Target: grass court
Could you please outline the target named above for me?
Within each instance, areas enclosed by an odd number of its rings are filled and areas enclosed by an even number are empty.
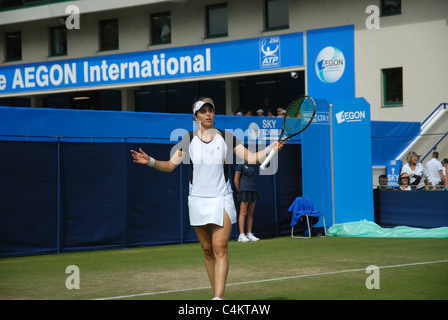
[[[427,300],[448,300],[448,239],[358,238],[331,237],[323,238],[314,237],[309,240],[280,237],[249,243],[229,242],[230,267],[225,295],[226,300],[334,300],[405,300],[410,299]],[[191,244],[70,253],[0,259],[0,300],[83,300],[87,299],[178,300],[209,300],[213,295],[205,270],[202,251],[198,242]],[[80,289],[67,289],[66,282],[71,273],[65,273],[68,265],[76,265],[79,269]],[[372,283],[371,273],[366,273],[366,268],[371,265],[379,267],[379,289],[367,289],[366,282]]]

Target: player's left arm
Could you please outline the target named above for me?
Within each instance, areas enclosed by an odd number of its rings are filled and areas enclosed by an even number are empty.
[[[254,153],[250,151],[241,144],[239,144],[234,148],[234,152],[238,157],[242,159],[249,164],[255,164],[263,162],[266,158],[269,152],[273,150],[280,151],[285,143],[280,143],[277,141],[273,141],[267,148],[260,151],[256,153]]]

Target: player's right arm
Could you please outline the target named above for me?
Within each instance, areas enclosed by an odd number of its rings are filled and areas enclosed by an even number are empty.
[[[131,150],[132,155],[134,160],[132,162],[145,165],[149,165],[153,168],[159,171],[166,172],[173,172],[182,161],[186,153],[179,150],[173,153],[172,157],[168,161],[164,161],[156,160],[147,155],[140,147],[138,151]],[[151,163],[152,161],[152,165],[150,165]]]

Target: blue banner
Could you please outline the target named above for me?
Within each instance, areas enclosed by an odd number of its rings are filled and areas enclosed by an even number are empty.
[[[330,103],[334,103],[335,99],[355,97],[354,46],[354,25],[344,26],[306,31],[307,51],[307,70],[308,94],[314,98],[325,99]]]
[[[330,130],[330,121],[329,116],[330,106],[326,100],[316,99],[316,115],[312,123],[302,134],[302,174],[303,196],[309,197],[312,200],[314,208],[321,211],[325,218],[326,227],[331,226],[333,222],[332,215],[331,161]],[[323,227],[323,222],[321,218],[316,227]]]
[[[98,86],[110,86],[134,83],[142,84],[157,81],[239,73],[304,66],[303,49],[303,33],[293,33],[288,34],[184,47],[82,58],[6,66],[0,67],[0,95],[5,94]]]
[[[369,103],[363,98],[357,98],[353,99],[341,99],[336,101],[332,106],[333,167],[334,193],[334,209],[335,223],[340,223],[363,220],[374,221],[373,204],[372,179],[372,159],[371,136],[370,107]]]
[[[176,143],[189,131],[196,129],[192,114],[177,114],[134,112],[105,111],[56,109],[36,108],[0,107],[0,139],[17,140],[29,139],[34,141],[51,138],[59,138],[63,141],[84,141],[92,138],[97,142],[101,140],[106,142],[125,141],[123,140],[140,142],[144,139],[154,143],[165,143],[172,144]],[[269,144],[274,140],[278,140],[282,128],[283,118],[251,116],[231,116],[215,115],[215,128],[227,130],[234,134],[237,138],[248,143]],[[296,144],[301,143],[301,134],[289,140],[288,144]]]

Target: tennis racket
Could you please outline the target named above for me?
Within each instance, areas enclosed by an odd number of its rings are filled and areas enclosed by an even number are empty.
[[[278,142],[285,142],[289,139],[299,134],[305,130],[312,122],[314,118],[316,111],[316,105],[314,101],[311,97],[307,96],[300,96],[292,101],[287,108],[283,123],[282,129]],[[271,160],[276,154],[279,151],[271,150],[271,151],[260,167],[261,169],[265,169]]]

